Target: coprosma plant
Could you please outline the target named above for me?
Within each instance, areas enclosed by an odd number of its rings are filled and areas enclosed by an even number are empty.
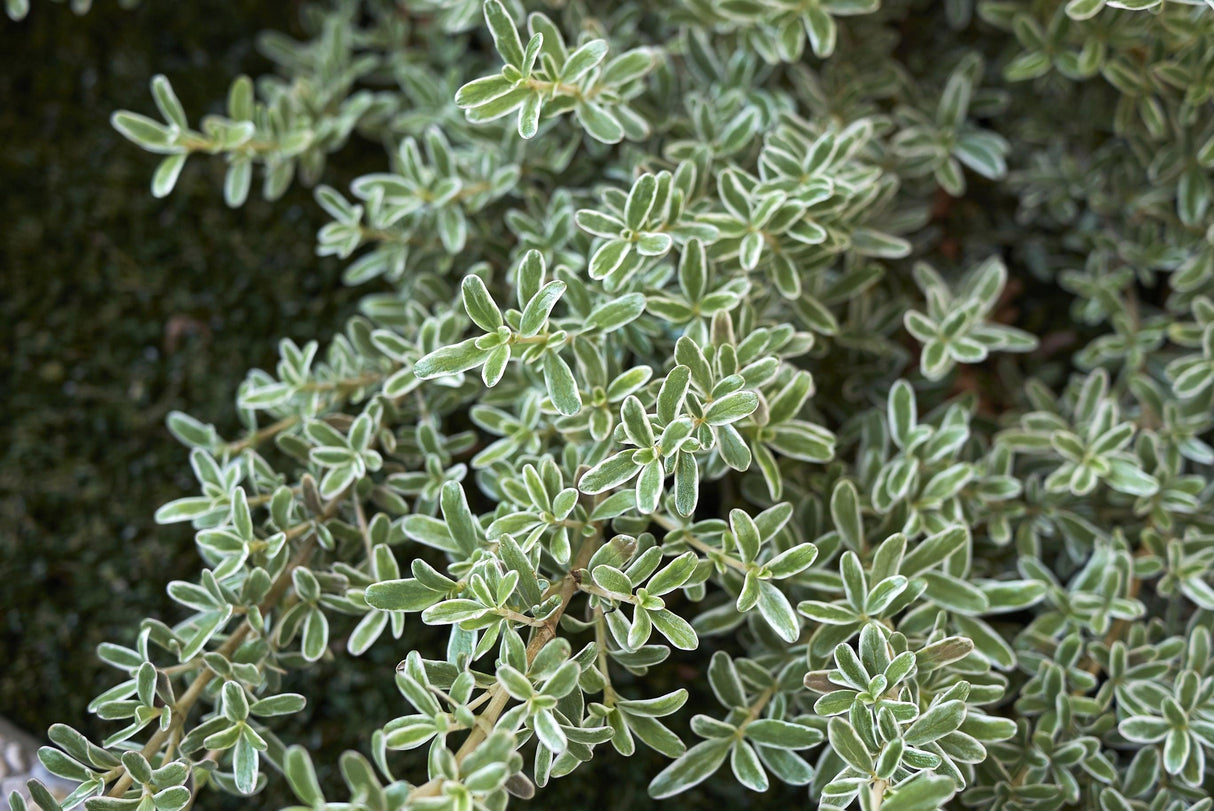
[[[1212,808],[1214,739],[1214,487],[1214,231],[1209,216],[1214,145],[1214,8],[1194,1],[662,0],[658,2],[353,0],[307,10],[308,42],[271,34],[261,41],[279,74],[233,82],[226,113],[192,123],[163,76],[151,82],[161,120],[120,111],[116,129],[161,159],[151,192],[168,195],[187,161],[222,156],[227,203],[240,206],[258,175],[266,198],[322,177],[326,157],[354,136],[388,145],[385,170],[315,194],[332,221],[319,231],[318,253],[348,260],[344,281],[375,288],[328,347],[283,341],[276,369],[251,371],[236,396],[244,434],[231,440],[183,413],[168,426],[188,447],[201,492],[161,507],[159,522],[192,522],[204,567],[198,580],[167,585],[183,615],[143,621],[133,646],[103,645],[98,654],[124,675],[90,709],[122,726],[100,744],[56,724],[42,762],[80,787],[61,805],[99,811],[179,811],[206,786],[248,796],[280,772],[306,809],[500,809],[573,772],[598,749],[651,747],[671,759],[648,786],[661,799],[708,779],[805,785],[806,806],[914,811],[951,807],[1165,811]],[[366,720],[368,755],[348,751],[339,762],[350,798],[324,797],[309,753],[276,737],[273,718],[300,711],[306,697],[281,690],[284,674],[378,646],[399,650],[400,717]],[[694,652],[715,698],[697,697],[689,733],[675,734],[689,692],[645,689],[674,648]],[[417,623],[445,628],[446,649],[410,649]],[[61,806],[35,783],[31,795],[48,811]]]

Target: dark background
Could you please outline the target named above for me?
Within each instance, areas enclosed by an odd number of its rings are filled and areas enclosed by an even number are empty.
[[[51,723],[66,722],[98,740],[117,728],[87,715],[86,703],[121,677],[94,656],[102,640],[131,645],[141,618],[180,619],[164,591],[167,581],[197,577],[199,562],[188,526],[157,527],[151,519],[157,505],[197,490],[184,450],[163,427],[167,412],[178,408],[234,434],[234,389],[250,367],[273,367],[279,337],[326,340],[354,309],[359,292],[342,288],[336,263],[314,257],[314,235],[325,216],[298,186],[272,205],[255,197],[235,212],[222,203],[222,160],[193,160],[169,199],[154,200],[148,189],[157,158],[124,141],[108,124],[114,109],[156,114],[147,82],[157,73],[168,74],[192,121],[221,109],[230,81],[242,71],[255,76],[272,68],[253,48],[256,32],[273,28],[297,35],[297,3],[146,2],[129,12],[105,0],[81,18],[62,5],[36,0],[28,18],[19,24],[0,17],[0,713],[40,737]],[[308,713],[281,732],[313,750],[324,784],[334,787],[340,750],[365,747],[371,729],[409,710],[392,685],[391,668],[411,646],[434,650],[416,624],[404,640],[356,661],[343,656],[297,677],[290,686],[310,696]],[[649,752],[625,761],[604,746],[592,764],[542,790],[530,808],[652,808],[644,787],[666,760]],[[806,802],[804,789],[780,787],[758,796],[739,788],[724,768],[718,778],[661,806],[681,809],[742,802],[756,808]],[[700,688],[675,725],[687,741],[690,714],[719,710],[704,689],[698,659],[664,669],[638,696],[689,686]],[[356,141],[330,161],[325,181],[343,187],[357,168],[382,166],[382,146]],[[293,802],[274,775],[257,807],[276,808]],[[197,807],[249,807],[210,794]],[[424,774],[420,761],[408,774]]]
[[[155,115],[148,82],[156,72],[168,74],[193,121],[221,106],[230,81],[241,72],[264,73],[272,67],[253,48],[255,32],[272,27],[290,31],[296,12],[290,3],[144,3],[132,12],[105,0],[80,18],[63,5],[36,0],[28,18],[18,24],[0,16],[0,713],[37,735],[58,720],[100,737],[116,728],[88,717],[85,705],[120,675],[95,658],[95,646],[106,639],[130,645],[141,617],[179,619],[164,591],[170,579],[197,577],[199,562],[188,526],[157,527],[151,518],[158,504],[196,491],[186,452],[163,427],[168,411],[180,408],[229,432],[235,432],[234,390],[249,367],[273,365],[279,337],[326,339],[352,310],[356,294],[341,287],[336,266],[313,256],[314,234],[324,215],[298,187],[273,205],[255,198],[235,212],[222,204],[222,160],[193,160],[170,198],[155,201],[148,188],[157,159],[123,140],[108,123],[113,110],[124,108]]]

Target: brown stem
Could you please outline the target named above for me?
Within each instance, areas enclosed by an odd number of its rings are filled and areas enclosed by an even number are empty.
[[[604,681],[603,698],[603,704],[608,707],[613,707],[617,699],[617,694],[613,686],[610,675],[605,622],[604,614],[601,608],[595,607],[594,612],[594,622],[595,640],[598,647],[597,666]]]
[[[303,385],[297,390],[305,392],[321,392],[347,389],[352,390],[362,388],[382,381],[386,375],[375,373],[368,373],[355,378],[347,378],[329,381],[317,381]]]
[[[276,435],[296,425],[300,419],[296,414],[281,419],[276,422],[257,431],[247,438],[229,443],[224,447],[233,454],[239,453],[247,448],[256,446],[263,441]]]

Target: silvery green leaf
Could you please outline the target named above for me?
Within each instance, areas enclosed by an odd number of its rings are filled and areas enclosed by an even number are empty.
[[[837,34],[837,26],[831,16],[821,6],[814,6],[806,9],[803,16],[804,25],[815,56],[822,58],[830,57],[834,51]]]
[[[691,625],[677,614],[665,609],[647,614],[653,625],[672,645],[681,650],[690,651],[697,649],[699,642],[697,635]]]
[[[236,788],[244,794],[252,794],[257,784],[259,761],[259,756],[253,745],[252,738],[243,731],[235,745],[233,757],[233,766]]]
[[[766,773],[761,764],[753,747],[745,741],[738,741],[734,746],[730,757],[731,770],[740,783],[753,791],[763,792],[769,788],[769,781]]]
[[[596,329],[605,332],[610,332],[620,329],[633,321],[643,313],[645,308],[645,299],[643,295],[638,293],[632,293],[606,301],[596,307],[585,320],[586,329]]]
[[[543,373],[549,396],[559,412],[566,415],[575,415],[582,409],[582,401],[577,384],[567,363],[555,352],[545,352],[543,363]]]
[[[828,736],[830,745],[834,752],[850,766],[866,774],[871,772],[874,765],[873,757],[853,727],[843,719],[834,716],[828,724]]]
[[[956,793],[956,784],[949,777],[938,775],[920,774],[902,783],[887,795],[882,805],[883,811],[933,811],[942,807]]]
[[[515,89],[515,84],[507,79],[499,75],[495,75],[474,80],[463,86],[456,92],[455,103],[462,108],[468,108],[479,107],[505,96]]]
[[[917,746],[934,741],[958,728],[965,719],[965,704],[960,701],[946,701],[928,708],[906,731],[903,737],[909,745]]]
[[[724,762],[731,749],[731,739],[714,739],[702,742],[691,748],[657,775],[649,784],[649,794],[656,799],[662,799],[676,795],[702,782],[712,775]]]
[[[441,348],[424,356],[418,360],[413,369],[414,375],[421,380],[425,380],[466,371],[481,365],[488,357],[491,350],[483,349],[476,346],[476,339],[469,339],[457,344]]]
[[[538,131],[540,119],[543,107],[543,96],[533,92],[525,98],[519,111],[518,126],[518,135],[525,139],[534,138]]]
[[[523,65],[524,53],[517,29],[511,16],[500,0],[485,0],[484,7],[485,20],[489,28],[498,52],[507,64],[519,68]]]
[[[561,68],[558,81],[571,84],[575,84],[589,71],[601,63],[608,51],[608,45],[606,41],[601,39],[595,39],[587,42],[570,54]]]
[[[564,293],[566,289],[566,283],[559,281],[551,281],[544,285],[525,305],[520,324],[520,334],[524,337],[532,337],[536,335],[543,329],[554,306]]]
[[[181,147],[174,146],[175,135],[169,128],[145,116],[121,110],[112,116],[111,123],[124,137],[146,150],[166,154],[172,154],[184,151]]]
[[[624,130],[619,121],[608,109],[593,101],[582,101],[577,108],[577,115],[582,125],[590,136],[596,140],[610,144],[618,143],[624,137]]]
[[[633,451],[629,450],[618,453],[606,459],[585,473],[579,482],[579,487],[582,492],[589,494],[601,493],[620,485],[630,480],[638,474],[641,469],[632,460]]]
[[[764,619],[780,638],[791,644],[797,640],[800,632],[800,623],[788,599],[778,587],[768,581],[759,581],[759,591],[758,608]]]
[[[764,718],[752,722],[745,727],[746,737],[757,743],[783,749],[801,749],[817,745],[824,740],[824,736],[820,730],[801,724],[776,719]]]
[[[758,397],[754,392],[746,391],[738,391],[727,395],[713,402],[705,409],[704,418],[708,424],[716,426],[725,425],[738,421],[750,415],[758,406]]]
[[[167,196],[175,186],[187,159],[188,155],[183,153],[169,155],[162,160],[153,175],[151,190],[153,196],[159,198]]]
[[[431,606],[443,596],[441,592],[432,589],[418,580],[413,578],[385,581],[368,586],[365,592],[365,598],[368,604],[383,611],[421,611]]]

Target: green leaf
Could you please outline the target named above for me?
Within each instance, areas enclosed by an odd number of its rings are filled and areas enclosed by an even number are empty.
[[[903,575],[911,577],[939,565],[969,543],[969,532],[964,526],[957,525],[948,528],[921,541],[904,558],[900,571]]]
[[[493,38],[497,50],[507,64],[521,69],[524,61],[524,53],[517,29],[510,15],[500,0],[485,0],[484,7],[484,16]]]
[[[524,78],[530,78],[540,53],[543,49],[544,39],[544,34],[541,32],[535,32],[529,40],[524,51],[523,63],[520,70]]]
[[[152,80],[151,87],[156,105],[166,121],[182,130],[188,129],[188,121],[184,109],[173,90],[167,77],[158,74]]]
[[[327,647],[329,634],[328,620],[323,611],[317,608],[308,611],[304,622],[301,649],[301,653],[307,661],[312,662],[318,661],[323,655]]]
[[[828,724],[828,737],[831,747],[838,756],[850,766],[865,774],[872,773],[874,762],[872,756],[854,728],[846,721],[839,717],[832,717]]]
[[[765,568],[769,570],[774,579],[783,579],[799,574],[810,566],[816,559],[818,555],[818,548],[810,543],[802,543],[776,556],[765,564]]]
[[[652,447],[655,443],[655,438],[650,420],[643,405],[637,397],[630,395],[624,401],[621,407],[621,420],[627,436],[631,442],[642,448]]]
[[[543,106],[544,98],[541,94],[533,92],[525,98],[519,112],[517,132],[522,139],[531,139],[537,134]]]
[[[232,160],[225,176],[224,191],[224,198],[227,205],[234,208],[243,205],[247,198],[251,187],[252,175],[252,162],[246,158],[240,157]]]
[[[512,354],[510,344],[502,344],[492,349],[482,368],[482,380],[486,387],[492,388],[502,379]]]
[[[640,716],[645,717],[663,717],[671,715],[680,709],[686,702],[689,694],[686,689],[680,688],[672,692],[658,697],[646,699],[619,699],[615,704],[632,717]]]
[[[540,742],[556,755],[565,750],[568,743],[566,735],[560,727],[551,711],[544,709],[536,713],[532,718],[532,725]]]
[[[418,379],[425,380],[459,373],[480,366],[488,357],[490,350],[480,348],[476,346],[476,339],[469,339],[452,346],[443,347],[420,358],[414,366],[414,374]]]
[[[52,747],[44,746],[37,751],[38,758],[50,773],[65,779],[80,782],[94,778],[93,772],[81,763]]]
[[[32,800],[40,811],[62,811],[62,807],[51,792],[46,787],[42,782],[36,779],[31,779],[26,782],[26,786]]]
[[[585,319],[585,330],[599,330],[603,332],[612,332],[618,330],[637,319],[645,310],[645,296],[640,293],[631,293],[617,298],[612,298],[598,305]]]
[[[353,656],[359,656],[369,650],[382,634],[383,630],[387,627],[390,617],[387,613],[380,611],[372,611],[365,615],[355,627],[348,638],[347,643],[347,649]]]
[[[229,90],[228,101],[228,109],[229,117],[235,121],[249,121],[253,119],[255,111],[254,84],[248,76],[243,75],[234,80]],[[181,122],[182,129],[187,125]],[[182,118],[184,123],[184,114]]]
[[[794,611],[788,599],[778,587],[768,581],[760,581],[758,607],[761,614],[767,622],[785,642],[792,643],[796,642],[800,632],[800,624]]]
[[[638,478],[636,487],[637,499],[637,509],[643,514],[650,514],[656,510],[663,492],[664,476],[663,466],[661,460],[655,460],[644,465]]]
[[[617,143],[623,138],[624,130],[617,118],[604,107],[594,101],[582,101],[577,108],[578,118],[588,134],[595,139],[604,143],[612,144]]]
[[[189,154],[183,153],[169,155],[162,160],[154,173],[151,186],[151,192],[154,197],[159,198],[166,197],[175,186]]]
[[[817,745],[823,741],[824,736],[820,730],[801,724],[775,719],[759,719],[746,725],[745,730],[746,737],[758,743],[783,749],[801,749]]]
[[[582,409],[582,402],[578,387],[569,366],[554,350],[544,353],[543,370],[547,391],[558,411],[566,415],[575,415]]]
[[[910,746],[918,746],[935,741],[960,727],[965,717],[966,709],[963,701],[945,701],[931,707],[918,718],[906,731],[903,737]]]
[[[1136,496],[1147,497],[1154,495],[1159,489],[1159,483],[1155,478],[1144,472],[1132,463],[1119,459],[1115,459],[1109,462],[1110,471],[1106,478],[1109,486],[1118,491]]]
[[[534,95],[534,91],[524,85],[510,87],[508,91],[499,96],[467,109],[467,120],[474,123],[485,123],[494,121],[512,113],[524,104],[528,98]]]
[[[861,228],[855,230],[852,234],[852,248],[855,253],[861,256],[886,259],[894,259],[906,257],[911,253],[912,247],[910,242],[902,238],[870,229]]]
[[[648,788],[650,796],[656,799],[662,799],[674,796],[702,782],[715,773],[724,762],[732,747],[732,739],[724,738],[703,741],[690,749],[668,766],[651,781]]]
[[[834,625],[848,625],[859,621],[859,615],[847,607],[818,601],[807,600],[798,603],[798,611],[815,622]]]
[[[822,58],[828,57],[834,52],[837,32],[836,24],[830,15],[819,6],[815,5],[806,8],[803,14],[804,25],[815,56]]]
[[[609,457],[592,468],[583,475],[579,482],[579,489],[583,492],[591,495],[601,493],[620,485],[630,480],[639,473],[640,469],[632,460],[633,451],[628,450]]]
[[[718,701],[728,707],[743,707],[749,704],[737,669],[729,655],[721,651],[715,651],[712,656],[709,663],[708,676],[710,686]]]
[[[762,792],[767,790],[769,786],[769,781],[766,773],[763,768],[753,747],[745,741],[738,741],[732,749],[730,762],[732,772],[740,783],[753,791]]]
[[[486,332],[494,332],[503,322],[500,310],[490,295],[482,279],[474,274],[464,277],[461,287],[461,293],[463,304],[470,318],[482,329]]]
[[[520,334],[524,337],[532,337],[538,334],[546,325],[551,311],[566,289],[566,285],[563,281],[554,280],[544,285],[527,303],[523,311],[520,326]]]
[[[1164,719],[1145,716],[1134,716],[1121,721],[1117,730],[1128,740],[1140,743],[1155,743],[1163,740],[1167,735],[1170,729],[1169,725]]]
[[[167,524],[191,520],[212,511],[214,503],[212,499],[199,497],[188,497],[170,502],[160,507],[153,516],[157,524]]]
[[[515,84],[501,75],[495,75],[474,80],[462,86],[456,93],[455,102],[460,108],[478,107],[503,97],[515,90]]]
[[[971,464],[959,462],[934,475],[924,487],[920,494],[920,501],[927,503],[936,504],[956,496],[959,492],[974,476],[974,470]]]
[[[294,714],[303,710],[306,705],[306,700],[304,696],[296,693],[284,693],[277,695],[263,698],[253,703],[249,708],[249,712],[256,716],[265,717]]]
[[[185,151],[181,148],[172,146],[174,136],[167,127],[145,116],[127,111],[120,111],[113,114],[110,122],[118,132],[137,145],[152,152],[173,153]]]
[[[601,63],[608,51],[608,45],[605,39],[595,39],[587,42],[570,54],[561,69],[558,81],[571,84],[575,84],[588,72]]]
[[[627,228],[636,231],[641,229],[647,220],[655,202],[658,184],[655,176],[650,173],[645,173],[636,180],[626,200],[624,222]]]
[[[613,86],[620,86],[639,78],[652,69],[655,63],[654,51],[649,48],[642,47],[631,50],[612,59],[605,67],[601,77],[602,83]]]
[[[576,211],[575,220],[579,227],[591,234],[609,239],[618,237],[625,227],[623,222],[614,217],[597,211],[586,209]]]
[[[519,700],[526,700],[535,694],[535,690],[530,681],[523,673],[508,665],[501,665],[497,671],[497,679],[508,692],[515,698]]]
[[[962,659],[974,650],[974,643],[965,637],[953,636],[938,641],[923,648],[915,653],[916,663],[919,671],[926,673]]]
[[[752,391],[738,391],[727,395],[709,404],[704,413],[704,420],[710,425],[717,426],[726,425],[742,419],[753,413],[758,408],[758,396]]]
[[[934,571],[927,571],[918,576],[927,582],[926,597],[941,607],[960,614],[970,614],[975,615],[983,613],[989,608],[989,602],[982,591],[965,580]]]
[[[901,784],[886,796],[881,806],[882,811],[939,811],[956,792],[956,784],[947,776],[922,773]]]
[[[664,636],[678,649],[688,651],[696,650],[699,644],[699,640],[692,626],[675,613],[665,609],[646,613],[655,628]]]
[[[660,596],[676,589],[683,585],[694,573],[698,564],[698,556],[693,552],[687,552],[677,557],[651,578],[645,587],[649,595]]]
[[[1094,16],[1105,4],[1105,0],[1069,0],[1065,8],[1066,14],[1073,19],[1078,20],[1085,20]]]
[[[864,549],[865,539],[857,489],[851,481],[844,479],[836,484],[832,493],[830,503],[830,512],[836,529],[846,547],[855,550]]]
[[[894,385],[889,395],[888,415],[891,437],[899,447],[904,447],[911,431],[915,427],[917,420],[915,396],[910,386],[905,380],[899,380]]]
[[[743,510],[735,509],[730,511],[729,516],[730,526],[737,545],[740,559],[745,563],[753,561],[758,555],[762,539],[758,529],[750,515]]]
[[[246,730],[242,729],[235,745],[233,756],[233,769],[236,788],[242,793],[246,795],[252,794],[256,787],[258,774],[259,756],[253,745],[253,740]]]

